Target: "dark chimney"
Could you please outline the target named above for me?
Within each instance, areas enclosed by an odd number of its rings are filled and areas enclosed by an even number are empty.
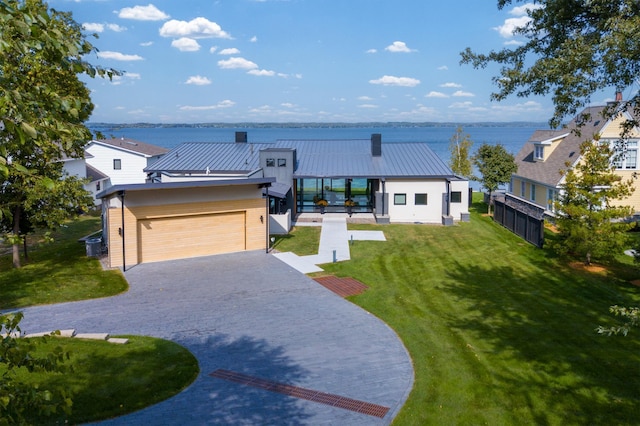
[[[247,143],[247,132],[242,132],[238,131],[236,132],[235,133],[235,142],[238,143]]]
[[[382,155],[382,151],[381,145],[382,141],[381,138],[381,134],[372,134],[371,137],[371,155],[374,157],[379,157]]]

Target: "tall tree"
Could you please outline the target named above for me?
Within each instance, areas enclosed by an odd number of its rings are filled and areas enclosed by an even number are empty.
[[[470,153],[473,142],[471,140],[469,135],[464,132],[462,126],[458,126],[454,135],[451,137],[449,146],[450,156],[450,167],[454,173],[467,178],[471,178],[473,174],[472,167],[472,163],[470,157]]]
[[[553,247],[559,253],[584,259],[588,265],[593,258],[608,259],[617,253],[621,253],[629,243],[627,233],[630,225],[621,220],[630,216],[633,212],[631,207],[618,205],[620,201],[630,196],[634,190],[633,179],[624,180],[616,173],[611,161],[614,152],[609,145],[586,140],[581,146],[581,160],[566,173],[558,199],[555,203],[558,237]]]
[[[535,2],[520,0],[497,0],[499,10],[511,4],[526,3],[528,18],[514,33],[525,38],[524,44],[484,54],[475,53],[468,47],[462,54],[461,62],[470,64],[477,68],[483,68],[492,63],[501,65],[499,74],[492,79],[499,89],[491,97],[496,100],[502,100],[514,94],[519,97],[527,97],[531,95],[551,96],[556,107],[550,122],[553,128],[559,126],[565,117],[574,115],[590,103],[592,95],[602,90],[621,91],[634,85],[640,73],[640,2],[632,0],[540,0]],[[616,108],[630,110],[637,109],[640,99],[637,93],[632,97],[620,103]],[[612,109],[608,112],[612,115],[616,112]],[[629,125],[638,124],[632,121]]]
[[[91,134],[84,124],[93,110],[88,88],[77,78],[79,74],[107,76],[118,74],[113,70],[94,67],[84,60],[85,56],[95,51],[70,14],[50,9],[40,0],[7,0],[0,3],[0,176],[3,180],[0,189],[2,225],[9,241],[13,242],[13,261],[15,268],[20,266],[19,247],[22,240],[20,219],[26,217],[33,223],[43,223],[55,227],[65,215],[59,212],[74,212],[85,206],[76,198],[66,198],[64,203],[40,203],[30,201],[45,188],[49,195],[56,194],[63,196],[61,188],[78,190],[80,183],[76,181],[65,181],[60,162],[65,157],[76,158],[83,155],[83,145],[91,138]],[[45,221],[30,219],[31,215],[43,214],[43,206],[51,207],[64,205],[63,210],[49,210],[51,218]]]
[[[502,184],[508,183],[511,179],[511,175],[517,171],[517,166],[513,155],[507,152],[505,148],[501,144],[493,145],[483,143],[479,148],[473,158],[474,164],[476,165],[481,176],[478,179],[481,183],[489,192],[490,201],[493,192]],[[489,204],[489,214],[491,214],[491,201]]]

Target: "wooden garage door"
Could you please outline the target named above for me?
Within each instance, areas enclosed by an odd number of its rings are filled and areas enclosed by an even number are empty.
[[[149,262],[177,259],[240,251],[245,250],[246,244],[245,212],[234,212],[214,214],[138,220],[139,252],[139,262]]]

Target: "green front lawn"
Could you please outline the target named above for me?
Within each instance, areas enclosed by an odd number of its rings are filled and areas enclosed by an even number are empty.
[[[130,338],[128,344],[115,344],[104,341],[98,341],[64,338],[52,338],[40,346],[37,355],[43,357],[56,346],[61,346],[65,352],[70,352],[70,358],[63,365],[72,372],[62,373],[29,373],[19,368],[17,378],[26,383],[37,384],[43,389],[62,386],[69,393],[73,402],[71,417],[33,418],[34,424],[75,424],[95,421],[130,413],[163,400],[181,391],[196,378],[199,370],[197,361],[193,355],[180,345],[164,340],[149,337],[133,336],[122,336]]]
[[[358,241],[351,246],[352,261],[323,265],[326,272],[355,278],[370,286],[370,290],[350,300],[382,319],[396,331],[410,352],[415,367],[415,386],[406,404],[395,421],[397,425],[518,424],[638,424],[640,417],[640,328],[626,337],[605,337],[595,333],[596,326],[616,323],[607,310],[610,305],[640,306],[640,289],[626,281],[640,276],[630,260],[623,264],[612,265],[611,272],[590,272],[572,268],[546,251],[531,246],[478,212],[483,206],[475,205],[471,222],[449,227],[421,225],[349,226],[353,229],[374,229],[384,231],[388,242]],[[296,242],[296,233],[289,241]]]
[[[79,238],[90,234],[100,229],[100,217],[84,216],[52,234],[55,242],[45,243],[36,237],[29,235],[28,261],[21,255],[22,268],[13,269],[10,247],[2,246],[5,254],[0,257],[0,310],[5,309],[45,304],[75,301],[116,295],[128,289],[128,285],[122,274],[117,270],[103,271],[99,261],[86,256],[85,244],[78,242]]]

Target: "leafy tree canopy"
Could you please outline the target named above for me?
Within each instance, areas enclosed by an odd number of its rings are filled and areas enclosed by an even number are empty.
[[[589,103],[594,93],[604,90],[622,91],[635,83],[640,73],[640,3],[636,0],[540,0],[533,3],[520,0],[498,0],[498,9],[517,3],[527,3],[529,20],[514,32],[527,40],[523,45],[506,48],[485,54],[477,53],[468,48],[462,54],[461,62],[482,69],[492,62],[501,65],[499,74],[492,79],[499,89],[491,95],[493,100],[502,100],[511,95],[526,97],[532,95],[551,96],[556,109],[550,123],[554,127],[559,126],[565,117],[574,115]],[[616,106],[621,109],[637,110],[640,104],[638,93]],[[616,113],[612,109],[609,114]]]

